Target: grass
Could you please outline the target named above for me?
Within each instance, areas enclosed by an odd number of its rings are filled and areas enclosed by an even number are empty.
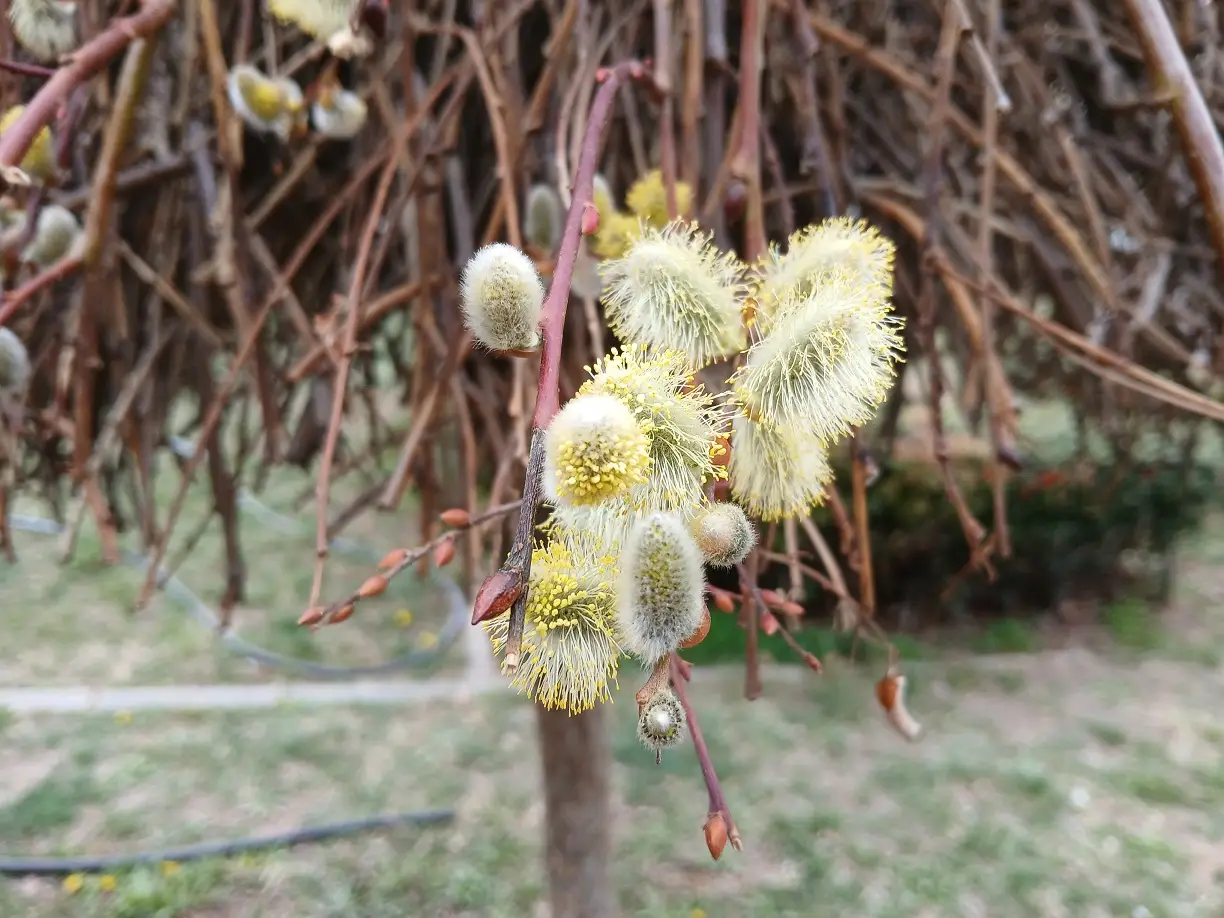
[[[716,675],[694,687],[711,749],[748,848],[712,864],[700,836],[706,797],[691,748],[683,746],[658,766],[636,743],[628,687],[610,710],[615,760],[617,880],[626,916],[834,915],[913,916],[1072,914],[1215,914],[1224,904],[1215,872],[1224,867],[1224,733],[1208,730],[1214,716],[1214,688],[1206,685],[1181,693],[1176,706],[1152,706],[1178,675],[1170,663],[1125,684],[1104,661],[1028,680],[1020,695],[985,676],[964,690],[964,664],[923,663],[915,673],[914,708],[931,731],[924,743],[908,745],[890,731],[872,705],[870,675],[832,659],[823,678],[767,672],[769,695],[753,705],[740,699],[738,675]],[[515,697],[498,695],[470,704],[138,716],[129,722],[101,716],[9,719],[0,754],[0,849],[31,854],[103,853],[260,833],[385,810],[456,807],[452,826],[378,833],[245,858],[144,868],[103,879],[85,876],[75,893],[56,881],[27,879],[0,885],[0,913],[15,918],[120,918],[154,916],[302,918],[531,915],[545,893],[539,847],[542,811],[529,708]],[[1068,672],[1095,681],[1114,704],[1066,703]],[[1128,723],[1123,712],[1147,704],[1145,719]]]
[[[218,647],[213,635],[168,595],[161,593],[144,613],[131,613],[143,581],[142,571],[130,565],[106,566],[91,522],[86,522],[73,561],[62,568],[56,560],[56,539],[25,532],[17,533],[18,566],[0,566],[0,587],[7,608],[23,610],[8,618],[8,640],[26,648],[19,661],[0,669],[0,685],[48,686],[80,683],[113,685],[264,681],[275,676]],[[434,582],[405,571],[384,595],[363,602],[357,615],[345,625],[313,633],[295,624],[309,598],[314,554],[312,502],[295,510],[295,497],[311,489],[311,477],[299,471],[275,470],[258,500],[297,525],[287,533],[252,512],[242,512],[240,538],[247,566],[247,592],[232,621],[244,640],[281,654],[331,665],[374,665],[412,650],[430,650],[446,618],[448,595]],[[380,557],[393,546],[414,543],[416,512],[410,501],[393,514],[368,513],[341,534],[364,549],[359,553],[335,551],[329,556],[324,594],[328,601],[351,592],[369,576]],[[217,522],[184,558],[175,573],[196,595],[214,610],[223,592],[224,550]],[[211,505],[206,485],[192,489],[166,559],[178,560],[186,537],[207,514]],[[337,507],[356,494],[356,483],[340,479],[332,490]],[[160,476],[161,506],[166,506],[179,477],[172,472]],[[455,672],[462,664],[462,647],[454,647],[440,662],[441,669]],[[17,512],[45,516],[45,508],[26,502]],[[134,537],[124,537],[126,547],[139,548]]]

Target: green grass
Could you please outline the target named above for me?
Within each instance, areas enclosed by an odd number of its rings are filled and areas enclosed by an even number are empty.
[[[930,661],[916,668],[913,708],[930,730],[925,741],[910,746],[893,733],[873,705],[870,675],[833,659],[825,677],[782,678],[768,670],[766,699],[743,702],[739,673],[710,677],[692,687],[712,754],[747,847],[711,863],[701,835],[706,799],[695,757],[687,743],[656,765],[634,739],[630,685],[609,710],[615,765],[616,878],[625,915],[689,916],[695,908],[709,916],[847,914],[876,917],[973,914],[1128,914],[1141,903],[1155,914],[1206,914],[1224,903],[1209,867],[1224,838],[1224,777],[1217,768],[1224,737],[1210,730],[1215,694],[1202,688],[1187,691],[1163,715],[1200,734],[1198,756],[1183,761],[1164,751],[1162,723],[1127,724],[1114,715],[1142,703],[1150,686],[1135,680],[1121,691],[1113,669],[1085,672],[1113,702],[1088,712],[1065,704],[1068,688],[1057,674],[1028,679],[1025,693],[1008,692],[986,671],[964,690],[965,669]],[[539,778],[530,710],[509,693],[474,703],[178,715],[13,718],[0,757],[0,851],[38,854],[100,853],[251,834],[384,810],[455,806],[459,816],[453,826],[377,833],[257,856],[119,873],[110,892],[91,876],[74,895],[49,879],[0,884],[0,913],[15,918],[118,918],[127,916],[349,918],[531,915],[544,899]]]

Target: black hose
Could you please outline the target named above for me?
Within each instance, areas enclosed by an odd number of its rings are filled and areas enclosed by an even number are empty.
[[[270,835],[215,842],[207,842],[175,848],[98,857],[40,858],[36,857],[0,857],[0,875],[15,876],[59,876],[77,873],[105,873],[145,865],[173,862],[180,863],[216,857],[229,857],[248,852],[315,842],[371,830],[409,825],[426,826],[452,822],[454,812],[440,810],[380,815],[322,824]]]

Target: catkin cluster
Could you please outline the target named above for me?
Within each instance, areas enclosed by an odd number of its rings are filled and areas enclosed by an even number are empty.
[[[679,649],[701,640],[709,629],[705,569],[741,565],[758,543],[753,518],[772,521],[804,514],[821,501],[832,475],[827,452],[834,441],[870,418],[892,384],[902,349],[899,320],[890,311],[893,244],[861,221],[835,220],[802,230],[751,267],[716,249],[709,235],[689,219],[691,188],[676,188],[681,217],[670,221],[662,178],[656,171],[637,181],[625,197],[630,214],[618,211],[606,182],[596,181],[593,197],[600,219],[590,250],[600,259],[601,297],[610,326],[622,343],[587,369],[589,376],[544,432],[544,490],[552,512],[542,529],[528,584],[527,629],[516,683],[543,704],[578,711],[607,698],[619,658],[628,653],[655,673],[639,697],[638,738],[656,754],[682,740],[686,713],[665,679],[670,658]],[[463,309],[468,326],[483,344],[507,352],[537,348],[543,289],[527,255],[500,242],[473,255],[463,274]],[[524,230],[535,251],[555,251],[564,219],[553,189],[540,185],[528,192]],[[717,361],[735,361],[726,391],[712,392],[696,379],[699,370]],[[499,651],[508,628],[508,613],[486,625]],[[727,477],[733,502],[711,500],[711,486]]]

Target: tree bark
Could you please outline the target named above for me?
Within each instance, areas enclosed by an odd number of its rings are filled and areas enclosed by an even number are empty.
[[[537,706],[540,755],[542,759],[546,809],[546,856],[552,918],[618,918],[618,906],[612,876],[610,789],[611,751],[603,707],[573,717],[563,711],[550,711]]]

